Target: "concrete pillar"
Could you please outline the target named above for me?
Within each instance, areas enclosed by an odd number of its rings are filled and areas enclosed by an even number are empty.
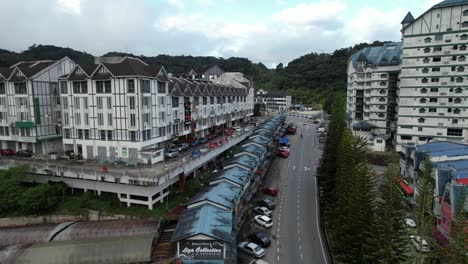
[[[101,193],[101,190],[97,190],[97,193],[100,197]]]
[[[125,203],[127,203],[127,207],[130,207],[131,205],[130,200],[129,202],[129,198],[127,198],[127,202]],[[129,196],[130,195],[126,196],[129,197]]]
[[[148,209],[152,210],[153,208],[152,196],[148,196]]]

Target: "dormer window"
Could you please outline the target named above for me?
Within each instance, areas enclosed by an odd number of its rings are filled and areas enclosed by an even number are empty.
[[[420,101],[420,103],[425,103],[428,101],[424,98],[421,98]]]
[[[461,25],[461,27],[468,27],[468,21],[464,21]]]
[[[466,57],[464,56],[459,56],[458,59],[459,62],[464,62],[466,59]]]
[[[379,110],[385,110],[385,106],[381,105],[380,107],[379,105]]]
[[[459,50],[462,51],[466,51],[466,47],[467,49],[466,45],[462,44],[464,45],[460,45]]]
[[[385,102],[385,100],[382,96],[379,100],[379,102]]]
[[[387,63],[388,62],[386,57],[383,57],[381,60],[382,63]]]
[[[386,94],[386,91],[384,90],[380,90],[380,94]]]
[[[428,68],[424,68],[422,71],[422,73],[428,73],[429,71],[429,69]]]
[[[425,113],[426,112],[425,108],[420,108],[419,111],[419,113]]]
[[[424,39],[424,42],[427,43],[431,43],[432,39],[429,37],[428,37]]]
[[[424,58],[423,61],[423,63],[429,63],[430,61],[430,59],[428,58]]]
[[[424,94],[427,93],[427,89],[425,88],[423,88],[419,91]]]
[[[465,67],[461,66],[457,68],[457,72],[464,72],[464,68]]]
[[[458,77],[457,79],[456,77],[456,82],[458,83],[462,83],[463,82],[463,78],[462,77]]]
[[[430,53],[431,49],[429,48],[425,48],[424,51],[424,53]]]
[[[455,93],[462,93],[462,88],[459,87],[455,89]]]
[[[466,34],[464,34],[460,36],[460,40],[468,40],[468,35]]]
[[[425,119],[423,118],[419,118],[418,121],[418,123],[424,123],[425,121]]]
[[[457,108],[453,110],[453,113],[456,114],[460,114],[461,110]]]
[[[399,62],[397,61],[399,60],[395,57],[393,57],[391,61],[393,63]]]
[[[381,118],[385,117],[385,114],[381,113],[380,114],[379,112],[378,117]]]
[[[420,81],[423,83],[428,83],[428,79],[426,78],[424,78]]]
[[[463,16],[468,16],[468,9],[466,10],[463,11]]]
[[[454,103],[459,104],[461,103],[461,98],[455,98],[454,101]]]

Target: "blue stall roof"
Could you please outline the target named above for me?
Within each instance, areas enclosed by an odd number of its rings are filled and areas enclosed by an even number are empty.
[[[453,179],[457,180],[458,179],[463,179],[468,178],[468,159],[466,160],[447,161],[445,162],[437,162],[437,168],[440,169],[448,169],[452,170],[451,176],[452,174]]]
[[[241,188],[226,182],[221,182],[221,183],[210,185],[199,192],[195,195],[188,201],[187,205],[203,201],[209,201],[230,209],[233,209],[234,207],[235,200],[238,199],[241,193]]]
[[[187,209],[181,214],[171,241],[175,242],[202,234],[228,243],[232,243],[232,213],[209,204],[206,204],[201,206]]]
[[[261,136],[267,138],[271,138],[273,137],[273,133],[272,132],[262,131],[257,131],[259,132],[255,132],[248,138],[258,137],[256,136]]]
[[[240,149],[239,153],[248,152],[257,155],[263,155],[267,152],[267,148],[263,146],[253,145],[249,145]]]
[[[252,170],[260,164],[260,159],[257,157],[253,157],[249,155],[245,154],[238,156],[231,159],[225,162],[224,165],[225,166],[232,164],[238,164],[248,168]]]
[[[212,181],[220,180],[221,179],[225,179],[240,185],[243,186],[247,183],[248,183],[252,174],[252,172],[238,167],[234,167],[224,170],[222,170],[214,176],[211,180]]]
[[[270,142],[271,141],[260,137],[256,137],[256,138],[251,139],[247,141],[241,146],[245,146],[251,143],[256,143],[258,144],[266,147]]]
[[[430,154],[431,157],[435,157],[444,156],[452,157],[468,155],[468,146],[458,143],[444,141],[441,141],[437,142],[433,142],[421,145],[419,145],[416,149],[417,152],[424,152]]]
[[[284,137],[279,137],[278,139],[278,143],[281,144],[288,144],[289,141],[288,138]]]

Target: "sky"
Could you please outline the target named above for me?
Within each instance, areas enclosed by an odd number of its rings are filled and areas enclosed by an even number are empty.
[[[287,64],[293,59],[312,52],[329,52],[363,42],[371,42],[375,40],[400,41],[401,21],[409,10],[416,17],[441,0],[316,0],[312,1],[300,0],[0,0],[0,24],[2,28],[0,39],[0,48],[19,52],[26,49],[33,44],[53,45],[72,48],[98,56],[111,51],[118,51],[132,53],[136,55],[154,56],[160,54],[229,57],[245,57],[255,62],[262,62],[268,67],[273,67],[279,63]]]

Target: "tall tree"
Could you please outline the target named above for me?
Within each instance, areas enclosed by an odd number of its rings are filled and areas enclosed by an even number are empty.
[[[434,184],[435,184],[434,180],[432,176],[433,172],[433,166],[429,155],[426,154],[421,164],[417,180],[417,194],[415,198],[416,206],[414,213],[417,226],[417,235],[426,240],[429,245],[433,245],[432,232],[432,228],[434,227],[435,219],[433,211]],[[423,256],[423,252],[417,250],[415,261],[417,264],[422,263],[430,263],[431,258],[427,256]]]

